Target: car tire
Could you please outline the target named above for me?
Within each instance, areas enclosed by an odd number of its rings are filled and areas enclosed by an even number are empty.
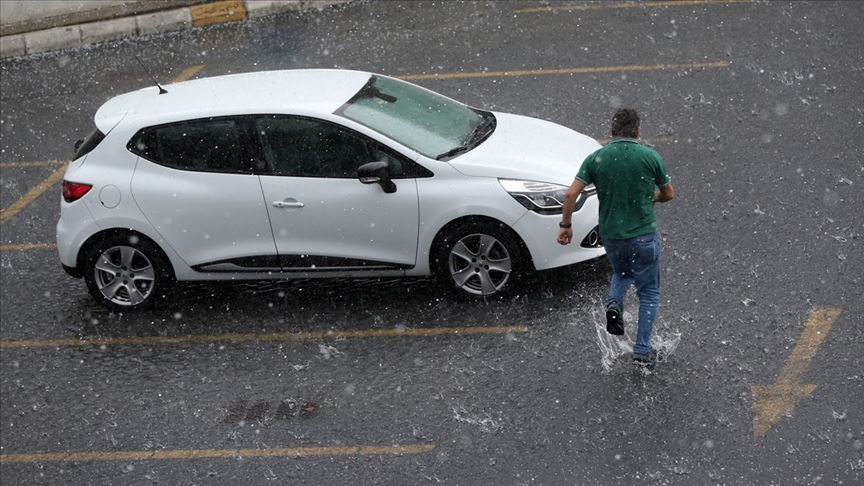
[[[110,236],[99,241],[88,249],[84,260],[83,273],[89,291],[98,302],[114,311],[133,311],[146,308],[164,296],[167,290],[173,283],[173,276],[170,270],[170,264],[161,249],[149,240],[136,234]]]
[[[528,267],[527,252],[516,234],[504,224],[487,221],[469,221],[458,223],[444,231],[439,237],[433,250],[432,268],[436,276],[445,287],[455,291],[460,296],[472,298],[497,297],[508,293]]]

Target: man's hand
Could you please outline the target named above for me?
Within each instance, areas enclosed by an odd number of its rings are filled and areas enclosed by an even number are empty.
[[[562,210],[562,218],[561,223],[568,227],[571,223],[571,218],[575,207],[576,201],[581,193],[585,186],[584,182],[578,179],[574,179],[574,181],[566,192]],[[570,243],[573,235],[572,228],[559,228],[557,240],[559,244],[566,245]]]
[[[670,182],[654,190],[655,192],[651,202],[656,203],[660,202],[661,203],[671,201],[675,196],[675,192],[674,188]]]
[[[573,234],[572,228],[559,228],[559,231],[557,239],[558,243],[562,245],[566,245],[570,244],[572,240]]]

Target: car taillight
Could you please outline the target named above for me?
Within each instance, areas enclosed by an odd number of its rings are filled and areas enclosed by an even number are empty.
[[[70,203],[79,199],[87,193],[93,186],[89,184],[77,183],[64,180],[62,184],[63,193],[63,197],[65,201]]]

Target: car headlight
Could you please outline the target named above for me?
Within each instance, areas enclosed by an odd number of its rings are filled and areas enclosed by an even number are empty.
[[[515,199],[526,208],[535,212],[548,215],[561,214],[568,187],[557,184],[531,181],[504,179],[499,179],[500,185]],[[592,184],[584,190],[577,200],[574,211],[578,211],[588,197],[597,192]]]

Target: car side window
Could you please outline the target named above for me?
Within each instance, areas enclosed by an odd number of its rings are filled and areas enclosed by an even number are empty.
[[[86,138],[76,142],[73,160],[77,160],[95,149],[101,141],[105,139],[106,135],[101,132],[98,127],[89,133]]]
[[[161,165],[177,169],[208,172],[243,173],[250,173],[250,159],[244,140],[245,138],[241,124],[236,120],[228,118],[195,120],[151,127],[141,130],[130,142],[128,149],[136,154]]]
[[[269,116],[256,119],[255,126],[263,147],[264,153],[272,166],[273,174],[289,176],[303,177],[356,178],[358,167],[373,160],[366,142],[361,137],[333,123],[306,118],[282,116]]]
[[[258,118],[255,125],[265,156],[274,168],[272,174],[301,177],[357,178],[357,169],[366,162],[385,161],[389,164],[392,179],[404,178],[431,177],[431,172],[384,145],[336,124],[320,120],[280,115],[273,115]],[[316,152],[315,147],[324,147]],[[334,144],[344,144],[340,148]]]

